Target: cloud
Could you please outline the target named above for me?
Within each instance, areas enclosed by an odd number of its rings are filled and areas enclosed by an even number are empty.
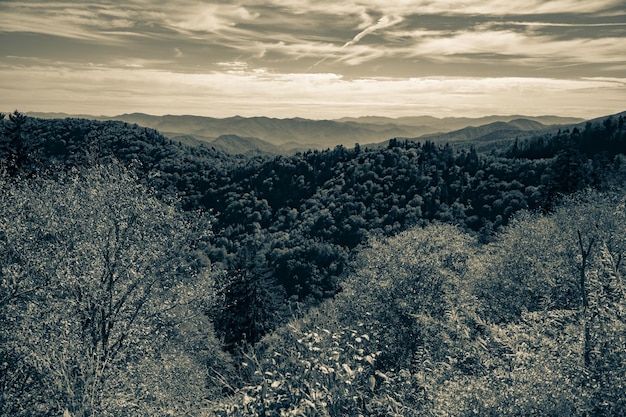
[[[404,18],[397,16],[384,16],[379,19],[377,23],[368,27],[353,37],[355,38],[348,42],[342,47],[346,47],[355,44],[369,34],[381,29],[396,25],[396,24],[401,22]]]
[[[283,117],[335,118],[347,115],[377,114],[391,116],[430,114],[437,116],[465,115],[476,116],[493,113],[538,114],[548,112],[565,115],[592,116],[616,112],[626,107],[626,78],[561,79],[520,77],[469,77],[367,78],[347,79],[337,74],[310,74],[276,73],[266,70],[250,68],[242,63],[222,63],[224,68],[237,68],[241,70],[196,74],[133,68],[89,68],[36,66],[29,69],[0,67],[0,108],[18,108],[23,111],[52,109],[73,113],[112,114],[140,111],[156,114],[200,114],[219,117],[231,116],[237,113],[245,116],[260,115]]]
[[[623,6],[622,0],[529,0],[521,7],[507,0],[351,0],[344,2],[325,0],[243,0],[237,3],[182,0],[175,2],[142,0],[83,2],[79,6],[70,2],[48,2],[24,0],[19,2],[0,2],[0,32],[30,32],[96,42],[100,44],[125,43],[135,45],[139,51],[153,39],[160,41],[177,40],[177,49],[184,45],[187,60],[199,59],[198,50],[209,50],[216,60],[229,60],[241,55],[247,59],[270,60],[278,66],[286,66],[295,59],[310,58],[309,71],[331,58],[337,57],[336,63],[355,65],[392,56],[396,57],[435,56],[438,48],[447,60],[455,54],[470,53],[483,49],[502,56],[527,45],[523,55],[533,55],[533,49],[546,50],[542,45],[554,45],[558,41],[573,38],[566,29],[576,27],[610,27],[619,32],[624,23],[587,21],[580,14],[609,14]],[[585,36],[592,38],[606,37],[620,40],[620,34],[596,32]],[[561,33],[529,33],[542,28],[563,29]],[[613,49],[596,40],[590,43],[613,53]],[[363,38],[375,33],[379,35],[368,40],[367,45],[361,45]],[[550,16],[561,16],[558,22],[543,22]],[[434,17],[446,18],[438,29]],[[514,16],[531,16],[535,21],[528,18],[515,22]],[[576,22],[570,22],[563,16],[578,16]],[[446,42],[440,35],[449,36],[452,40]],[[498,20],[497,16],[506,16],[506,21]],[[508,39],[512,46],[499,41]],[[588,49],[583,41],[578,45]]]
[[[307,72],[311,70],[321,64],[334,55],[340,54],[342,50],[355,44],[359,42],[366,36],[374,32],[388,27],[393,26],[401,22],[404,18],[397,16],[383,16],[374,24],[367,27],[363,30],[354,36],[353,39],[345,43],[335,54],[326,56],[308,68]]]
[[[246,62],[238,61],[233,61],[229,62],[218,62],[216,65],[224,70],[225,73],[230,74],[244,74],[248,73],[250,69],[248,64]]]
[[[508,21],[504,22],[491,22],[485,25],[485,27],[506,26],[519,26],[532,28],[535,27],[541,27],[539,28],[550,27],[577,28],[583,27],[626,27],[626,23],[609,22],[597,23],[588,23],[584,22],[576,23],[567,23],[539,21]]]
[[[132,33],[133,29],[154,34],[163,33],[164,30],[210,32],[234,26],[238,21],[254,19],[257,15],[248,11],[245,7],[227,4],[206,4],[201,2],[182,0],[175,3],[167,2],[146,2],[141,0],[117,1],[112,0],[99,2],[87,1],[78,3],[66,2],[48,2],[24,0],[19,2],[0,2],[0,12],[4,16],[0,23],[0,32],[30,32],[71,38],[93,40],[107,40],[119,30]]]
[[[260,14],[251,12],[244,7],[236,5],[212,4],[206,4],[198,3],[173,10],[171,15],[165,19],[166,24],[172,28],[186,32],[217,32],[231,28],[241,21],[249,21],[257,18]]]
[[[141,31],[136,28],[161,19],[162,13],[135,7],[132,2],[128,3],[106,2],[83,2],[79,3],[65,2],[48,2],[24,0],[19,2],[0,2],[0,13],[3,17],[0,21],[0,32],[10,33],[15,32],[35,33],[82,40],[119,43],[124,37],[140,35]]]
[[[587,104],[598,115],[624,105],[625,86],[616,81],[623,74],[626,55],[623,48],[626,26],[622,0],[529,0],[522,6],[509,0],[268,0],[214,1],[192,0],[62,1],[23,0],[0,2],[0,30],[4,41],[0,46],[0,99],[8,106],[27,110],[33,106],[95,106],[101,106],[116,114],[118,109],[170,113],[173,101],[188,114],[210,109],[220,115],[244,114],[299,115],[393,114],[476,112],[539,108],[582,115]],[[463,78],[433,77],[444,74],[466,74]],[[15,89],[13,80],[20,80],[20,89]],[[519,78],[531,74],[537,78]]]
[[[421,32],[412,49],[411,55],[447,60],[454,56],[481,55],[491,55],[495,58],[506,59],[519,63],[564,61],[582,63],[602,63],[623,62],[624,54],[620,38],[580,39],[561,39],[551,36],[539,36],[507,30],[499,31],[454,32],[445,36],[427,37]]]
[[[599,13],[615,7],[623,6],[622,0],[597,0],[592,2],[587,0],[527,0],[522,8],[517,3],[507,0],[365,0],[337,2],[329,0],[319,0],[312,2],[305,0],[270,0],[262,3],[270,3],[277,6],[297,11],[303,14],[314,12],[326,11],[341,15],[345,15],[357,11],[364,10],[377,11],[384,15],[392,14],[401,16],[435,14],[458,15],[487,15],[492,16],[549,14],[554,13],[562,14],[585,13]]]

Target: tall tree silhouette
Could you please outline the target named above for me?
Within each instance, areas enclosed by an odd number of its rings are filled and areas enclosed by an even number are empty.
[[[223,304],[215,320],[216,327],[223,335],[226,348],[232,350],[243,343],[256,343],[262,336],[275,327],[283,315],[284,311],[284,289],[275,280],[265,258],[265,253],[257,243],[249,243],[239,251],[228,273],[222,290]]]

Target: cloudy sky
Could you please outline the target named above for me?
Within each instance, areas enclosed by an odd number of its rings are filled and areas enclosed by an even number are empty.
[[[249,116],[328,118],[365,115],[402,116],[414,115],[453,116],[478,116],[489,114],[559,115],[593,117],[626,110],[626,6],[623,0],[245,0],[239,1],[161,0],[39,1],[28,0],[0,0],[0,110],[45,111],[106,115],[134,112],[157,114],[191,114],[221,117],[236,115]]]

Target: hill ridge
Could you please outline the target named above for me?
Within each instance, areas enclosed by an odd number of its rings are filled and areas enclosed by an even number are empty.
[[[118,120],[156,129],[173,139],[184,137],[202,142],[210,142],[223,135],[234,135],[244,138],[254,137],[277,147],[284,153],[312,145],[317,149],[331,148],[338,145],[351,146],[357,143],[364,144],[378,143],[394,137],[412,138],[447,133],[467,127],[501,121],[507,122],[523,119],[544,124],[557,121],[583,122],[583,119],[561,118],[554,116],[488,116],[481,118],[458,118],[450,117],[441,119],[430,116],[402,117],[396,119],[370,116],[362,118],[343,118],[332,120],[316,120],[297,117],[280,119],[261,116],[250,117],[234,116],[226,118],[216,118],[192,115],[170,115],[156,116],[138,112],[109,117],[94,117],[95,120]],[[46,113],[32,113],[38,116],[46,116]]]

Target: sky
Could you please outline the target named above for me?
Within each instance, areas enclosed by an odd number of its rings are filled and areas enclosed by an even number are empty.
[[[556,115],[589,118],[626,111],[626,0],[389,0],[244,0],[240,1],[162,0],[126,0],[74,1],[0,0],[0,109],[78,114],[109,115],[136,112],[155,114],[188,114],[217,117],[241,116],[296,117],[327,119],[372,115],[393,117],[426,115],[478,117],[491,114]]]

